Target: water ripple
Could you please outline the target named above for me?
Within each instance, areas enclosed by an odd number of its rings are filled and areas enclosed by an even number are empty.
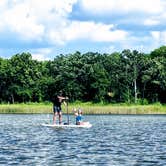
[[[149,165],[162,166],[166,165],[166,159],[165,155],[166,149],[166,116],[155,116],[151,115],[139,116],[124,115],[100,116],[85,116],[93,125],[93,127],[88,129],[56,129],[44,127],[40,125],[43,121],[43,119],[48,115],[0,115],[0,165],[32,165],[36,166],[40,165],[59,166],[73,165],[77,166],[82,165],[101,165],[108,166],[112,165],[117,166],[121,165],[124,166],[147,166]],[[49,122],[52,117],[50,116]]]

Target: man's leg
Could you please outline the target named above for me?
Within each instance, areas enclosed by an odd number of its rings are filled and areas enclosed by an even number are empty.
[[[55,111],[53,114],[53,124],[56,124],[56,117],[57,113]]]
[[[62,112],[60,110],[59,115],[59,124],[62,124]]]

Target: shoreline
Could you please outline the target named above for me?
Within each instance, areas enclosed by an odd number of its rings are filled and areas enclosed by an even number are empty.
[[[166,114],[166,105],[161,105],[157,104],[151,105],[128,105],[130,106],[124,105],[110,105],[92,104],[81,103],[77,104],[71,104],[68,106],[69,114],[73,114],[72,109],[75,108],[79,108],[79,107],[83,110],[83,114],[86,115],[112,115],[110,114],[117,115],[123,114],[121,115],[139,115],[144,114],[142,115],[149,114],[147,115],[151,114],[153,115],[162,114],[160,115]],[[52,113],[52,104],[36,103],[31,103],[29,104],[0,104],[0,114],[45,114]],[[67,108],[64,106],[62,106],[63,114],[67,114]]]

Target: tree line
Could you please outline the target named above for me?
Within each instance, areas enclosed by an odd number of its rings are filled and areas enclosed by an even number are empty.
[[[115,102],[138,103],[150,103],[157,102],[166,103],[166,46],[163,46],[154,50],[148,54],[142,53],[135,50],[124,50],[121,52],[115,52],[111,54],[103,54],[91,52],[83,54],[76,52],[73,54],[55,56],[54,60],[42,61],[33,60],[30,53],[23,53],[14,55],[8,59],[0,58],[0,103],[5,102],[15,103],[16,102],[37,102],[50,101],[54,94],[58,93],[61,90],[69,97],[71,102],[78,100],[84,102],[90,101],[94,102],[117,103]]]

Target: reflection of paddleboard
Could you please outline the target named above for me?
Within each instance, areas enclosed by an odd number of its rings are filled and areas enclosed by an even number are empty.
[[[93,127],[91,126],[93,125],[88,122],[82,125],[68,124],[70,125],[66,124],[42,124],[42,126],[50,127],[61,128],[88,128]]]

